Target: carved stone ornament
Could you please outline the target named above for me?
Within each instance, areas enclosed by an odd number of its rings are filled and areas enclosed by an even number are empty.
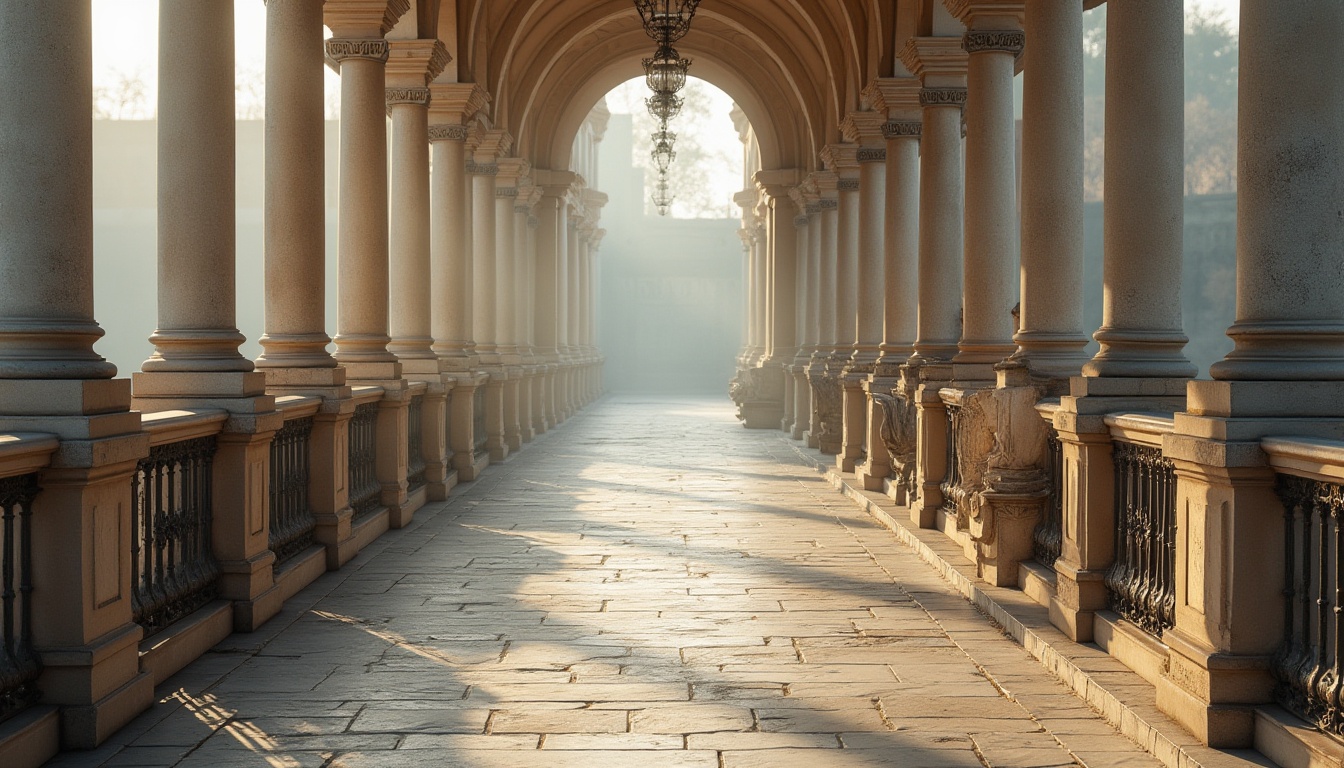
[[[925,88],[920,91],[920,107],[936,107],[945,106],[964,107],[967,99],[967,89],[963,87],[946,87],[942,88]]]
[[[531,206],[523,204],[515,204],[514,208],[514,212],[518,214],[530,214],[531,210]]]
[[[384,93],[387,106],[402,104],[410,104],[426,106],[430,103],[431,94],[429,88],[387,88]]]
[[[809,222],[809,218],[805,215],[795,216],[794,221],[795,227],[799,228],[803,227],[808,226]]]
[[[429,125],[429,138],[431,142],[438,141],[465,141],[468,135],[468,129],[465,125],[442,124]]]
[[[866,148],[860,148],[857,152],[857,161],[860,163],[885,162],[887,158],[887,153],[885,148]]]
[[[969,54],[984,52],[1002,52],[1009,53],[1015,56],[1021,53],[1025,44],[1025,33],[1020,30],[1001,30],[979,31],[967,31],[963,39],[963,48]]]
[[[495,192],[496,198],[517,198],[519,194],[518,188],[511,186],[501,186],[496,188]]]
[[[858,179],[841,178],[837,184],[837,189],[841,191],[859,191],[860,187],[860,183]]]
[[[333,39],[326,40],[326,52],[329,57],[338,62],[348,59],[367,59],[385,63],[389,55],[389,43],[384,39]]]
[[[883,124],[883,132],[884,138],[889,139],[907,137],[918,137],[922,135],[922,122],[916,121],[892,121]]]
[[[468,174],[483,176],[497,176],[499,172],[499,167],[495,164],[486,164],[468,163],[466,169]]]
[[[529,215],[527,222],[527,225],[531,228],[538,228],[540,225],[540,219],[535,216]]]
[[[838,209],[838,200],[824,198],[819,200],[817,204],[818,210],[822,211],[829,210],[834,210]]]

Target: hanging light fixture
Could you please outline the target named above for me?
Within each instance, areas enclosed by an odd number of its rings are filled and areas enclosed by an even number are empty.
[[[656,93],[645,100],[650,115],[664,125],[679,115],[684,103],[683,99],[672,93]]]
[[[634,0],[646,33],[656,42],[662,46],[677,41],[686,35],[690,28],[691,22],[700,0]]]
[[[661,45],[652,58],[644,59],[643,63],[646,74],[646,84],[655,95],[664,94],[675,94],[684,86],[691,61],[680,57],[677,51],[669,45]]]
[[[661,173],[652,198],[652,201],[656,207],[660,216],[666,216],[670,212],[670,208],[674,200],[670,192],[666,173]]]
[[[651,155],[661,175],[665,175],[676,157],[674,146],[677,134],[668,132],[665,122],[660,130],[653,135],[654,146]]]

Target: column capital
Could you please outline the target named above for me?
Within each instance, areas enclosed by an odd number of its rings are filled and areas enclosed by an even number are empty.
[[[490,128],[483,131],[479,138],[479,142],[472,148],[473,158],[477,163],[490,165],[503,156],[509,151],[513,140],[512,136],[502,129]]]
[[[512,197],[517,195],[523,179],[527,177],[530,172],[530,163],[525,159],[514,157],[501,157],[496,163],[499,170],[497,178],[497,189],[507,187],[513,190]]]
[[[430,92],[428,88],[422,87],[385,88],[385,100],[389,110],[393,105],[410,104],[422,106],[427,106],[430,102]]]
[[[810,177],[818,198],[816,202],[824,208],[833,207],[838,199],[838,186],[840,179],[839,175],[829,170],[813,172]],[[831,205],[825,205],[828,201]]]
[[[837,174],[837,180],[850,178],[857,179],[859,162],[857,157],[859,145],[850,143],[837,143],[828,145],[822,149],[820,156],[827,169]]]
[[[474,83],[430,83],[431,99],[431,113],[430,118],[432,123],[457,124],[467,125],[476,114],[484,109],[492,100],[485,89]]]
[[[892,78],[878,78],[872,81],[862,94],[862,98],[868,103],[873,111],[885,115],[890,119],[918,119],[919,95],[922,86],[918,77],[894,77]]]
[[[943,0],[943,4],[950,13],[969,27],[976,30],[1021,30],[1025,8],[1025,0]]]
[[[799,183],[800,171],[796,169],[774,169],[755,172],[753,177],[757,190],[771,200],[776,200],[789,197]]]
[[[923,121],[913,120],[907,120],[905,121],[889,121],[883,125],[883,134],[886,139],[906,138],[908,137],[919,138],[922,134]]]
[[[969,55],[985,52],[997,52],[1010,54],[1015,57],[1021,54],[1025,45],[1025,33],[1021,30],[968,30],[963,39],[963,47]]]
[[[409,0],[326,0],[323,7],[323,23],[333,31],[333,38],[381,38],[394,27],[399,19],[412,8]]]
[[[582,192],[582,197],[584,206],[595,218],[600,216],[600,211],[606,206],[609,201],[609,196],[603,192],[585,187]]]
[[[338,64],[348,59],[365,59],[382,62],[386,62],[389,55],[388,41],[381,39],[348,39],[332,38],[325,41],[325,48],[326,56]]]
[[[405,87],[424,88],[442,72],[452,58],[444,44],[436,39],[389,40],[390,51],[386,69],[386,79],[389,89]]]
[[[468,136],[468,129],[465,125],[436,123],[429,126],[429,138],[431,142],[448,141],[452,141],[465,142]]]
[[[968,55],[963,47],[961,37],[911,37],[899,55],[903,65],[926,87],[965,86],[968,64]]]

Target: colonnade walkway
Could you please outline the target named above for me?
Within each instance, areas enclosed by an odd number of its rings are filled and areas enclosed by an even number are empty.
[[[257,633],[233,636],[160,687],[157,705],[94,752],[63,754],[51,766],[460,766],[474,768],[693,766],[697,768],[899,766],[906,768],[1094,766],[1157,766],[1157,762],[1101,719],[892,535],[831,488],[778,433],[742,430],[728,401],[608,398],[443,503],[426,507],[405,530],[390,532],[344,568],[321,577]]]

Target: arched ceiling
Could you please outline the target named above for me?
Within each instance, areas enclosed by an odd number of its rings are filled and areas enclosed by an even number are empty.
[[[892,75],[896,0],[703,0],[689,34],[676,48],[694,61],[691,72],[723,89],[742,107],[760,138],[763,168],[815,168],[821,147],[840,140],[839,125],[846,114],[860,107],[860,91],[874,77]],[[611,88],[643,73],[640,61],[656,47],[644,33],[632,0],[437,0],[438,33],[456,57],[452,78],[482,84],[491,95],[491,120],[514,136],[515,151],[542,168],[567,168],[574,137],[591,107]]]

